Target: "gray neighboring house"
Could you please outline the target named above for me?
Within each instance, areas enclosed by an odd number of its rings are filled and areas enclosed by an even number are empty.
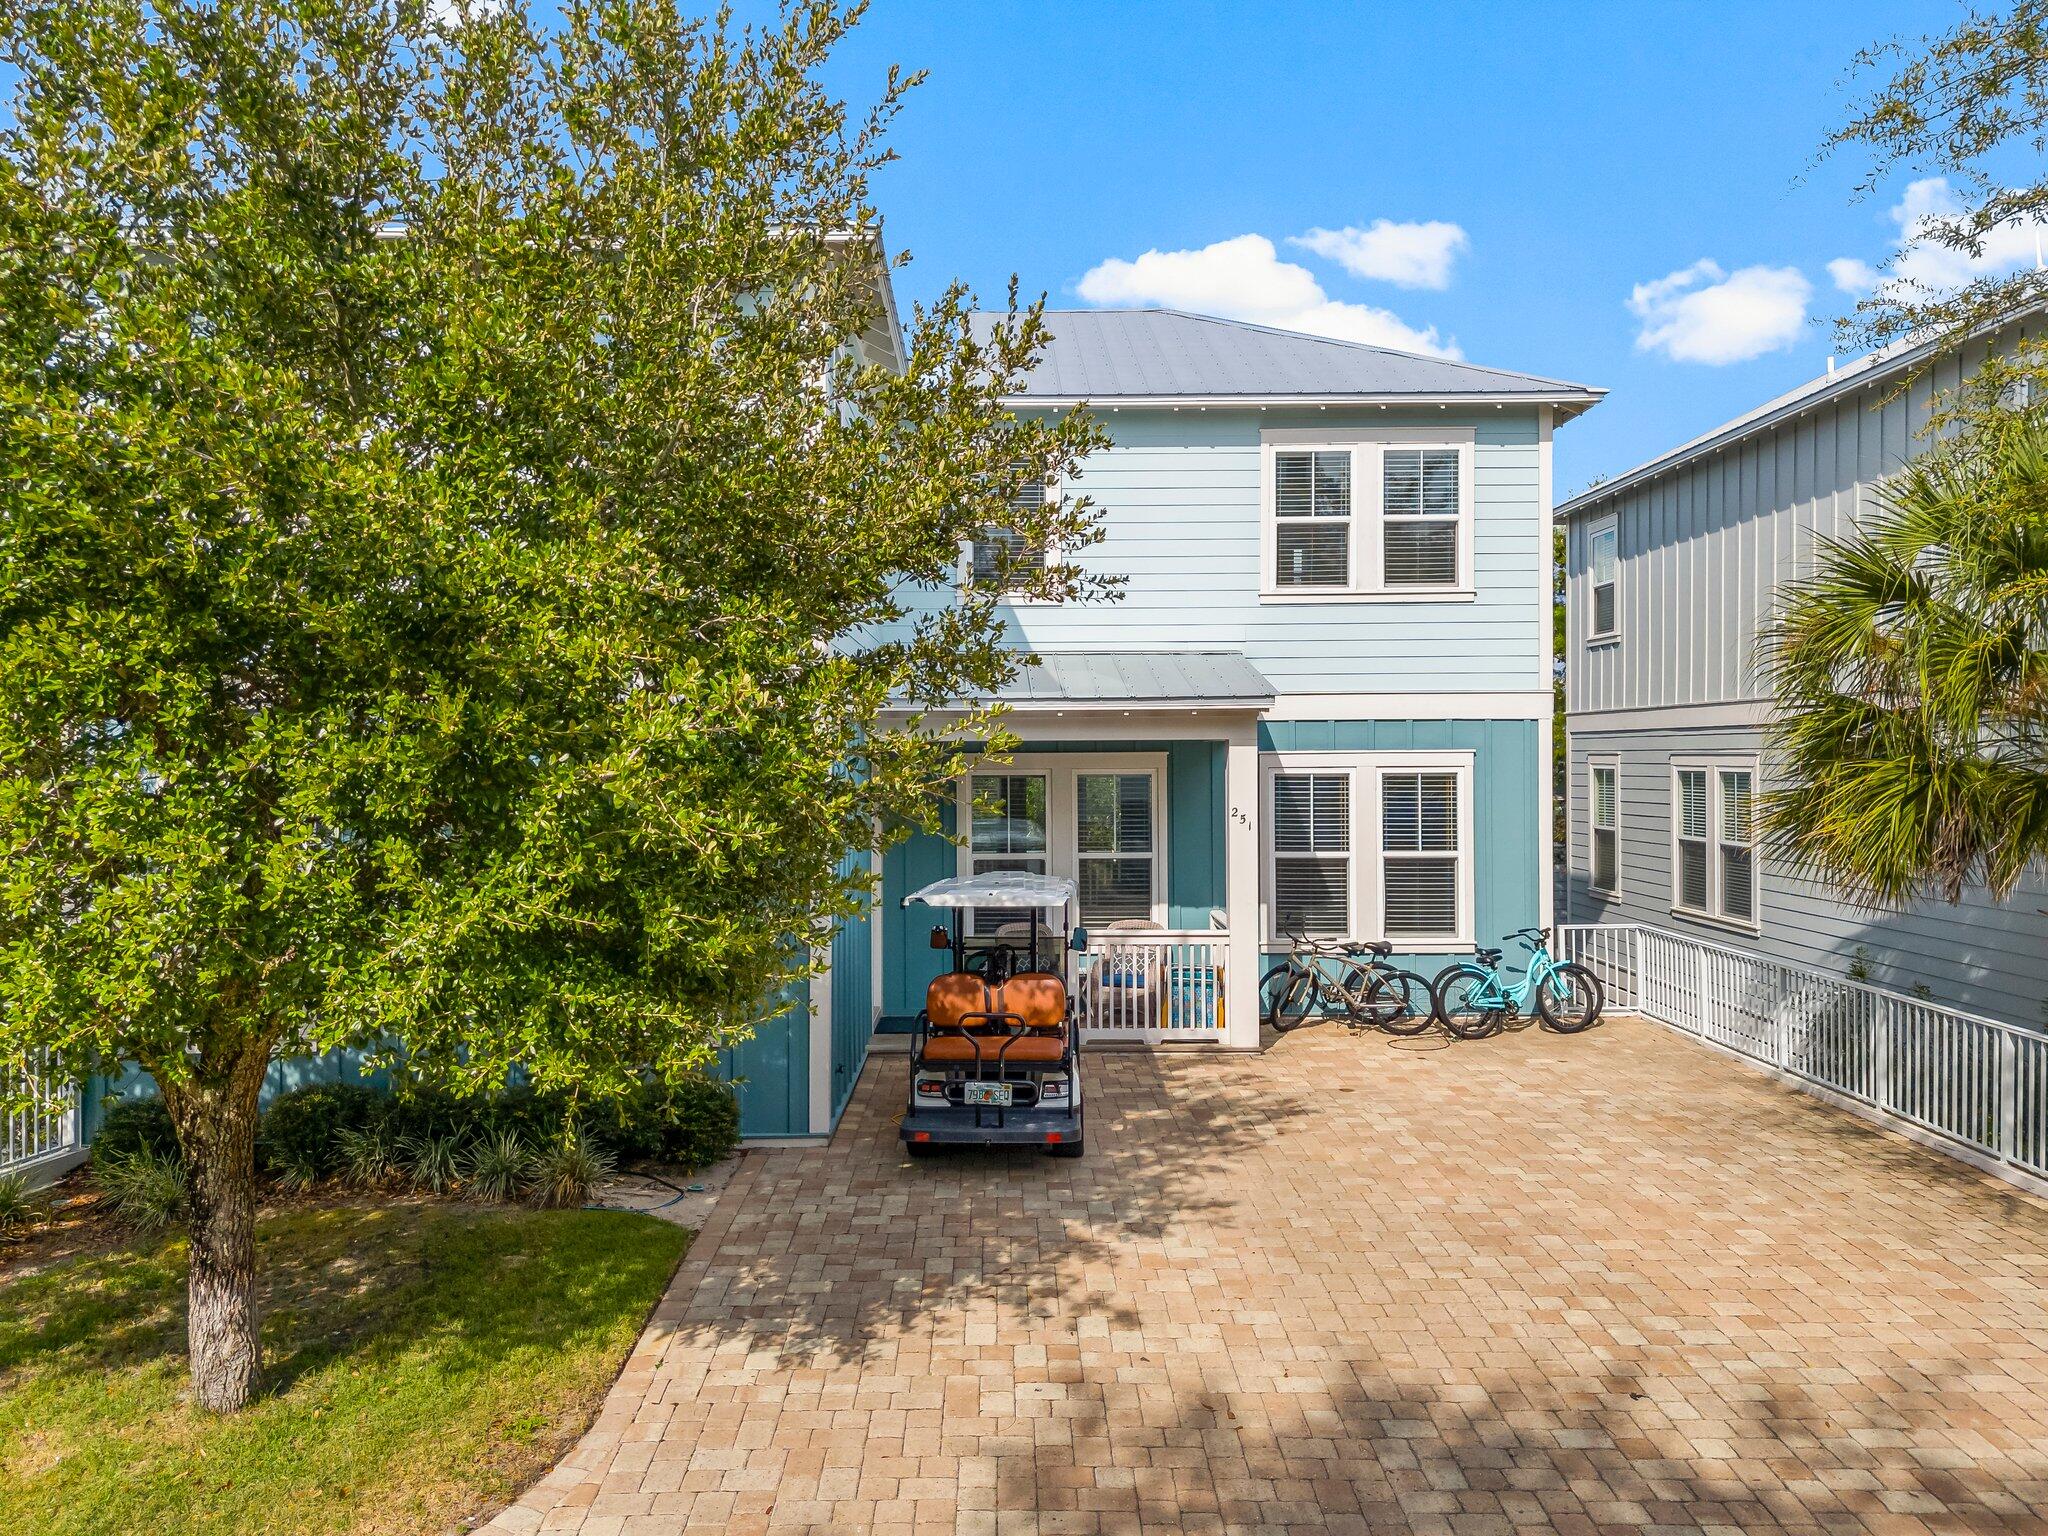
[[[2038,311],[1956,353],[1899,348],[1854,361],[1558,506],[1567,534],[1568,819],[1561,921],[1644,923],[1834,975],[1847,973],[2016,1024],[2041,1027],[2048,990],[2048,885],[2032,876],[2002,904],[1974,889],[1956,906],[1932,899],[1903,910],[1867,910],[1763,857],[1755,846],[1752,806],[1769,787],[1772,765],[1763,739],[1771,708],[1755,652],[1780,582],[1810,567],[1819,539],[1849,532],[1881,480],[1922,449],[1933,400],[1979,364],[1988,349],[2043,323]]]

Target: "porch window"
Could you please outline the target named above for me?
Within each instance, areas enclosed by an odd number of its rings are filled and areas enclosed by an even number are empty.
[[[976,774],[971,779],[972,819],[970,842],[973,874],[1010,870],[1040,874],[1048,873],[1048,781],[1043,774]],[[1017,913],[975,910],[972,931],[978,935],[992,935],[1005,924],[1017,921]]]
[[[1076,775],[1076,848],[1079,916],[1084,925],[1095,926],[1125,919],[1144,919],[1152,917],[1155,887],[1153,776],[1148,773],[1080,773]]]
[[[1593,889],[1611,893],[1618,889],[1618,861],[1617,766],[1613,764],[1595,764],[1590,767],[1591,854],[1592,858],[1591,883]]]
[[[1680,912],[1750,927],[1756,919],[1754,798],[1756,769],[1752,762],[1739,764],[1674,764],[1674,841],[1676,850],[1673,907]]]
[[[1028,545],[1022,537],[1004,528],[988,529],[971,543],[969,583],[976,587],[991,587],[1006,590],[1018,587],[1047,566],[1046,547]],[[1014,513],[1034,515],[1048,501],[1049,487],[1044,478],[1027,463],[1012,465],[1015,481],[1007,502]]]
[[[1275,579],[1280,588],[1345,587],[1350,581],[1352,453],[1347,449],[1281,451],[1274,455],[1275,514]]]
[[[1350,935],[1351,843],[1350,774],[1340,773],[1281,773],[1274,776],[1272,829],[1274,921],[1279,934],[1299,937]]]
[[[1617,634],[1617,528],[1614,520],[1610,519],[1593,529],[1590,538],[1590,554],[1592,597],[1592,617],[1587,639],[1594,641],[1614,638]]]
[[[1458,538],[1461,506],[1461,452],[1455,448],[1389,448],[1383,453],[1383,584],[1389,588],[1457,586]]]
[[[1458,780],[1452,772],[1387,772],[1381,778],[1383,883],[1387,937],[1447,938],[1458,934],[1459,841]]]

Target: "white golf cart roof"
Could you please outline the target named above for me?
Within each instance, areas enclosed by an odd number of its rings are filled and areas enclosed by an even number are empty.
[[[970,908],[1023,910],[1064,906],[1074,898],[1077,883],[1066,877],[1007,870],[998,870],[975,875],[952,877],[936,881],[902,898],[904,907],[916,902],[935,908],[951,909]]]

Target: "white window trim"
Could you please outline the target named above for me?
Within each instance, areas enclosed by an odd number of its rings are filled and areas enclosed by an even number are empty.
[[[1585,639],[1588,648],[1600,648],[1620,644],[1620,569],[1618,535],[1618,518],[1610,514],[1589,524],[1587,532],[1587,633]],[[1603,631],[1593,630],[1597,608],[1596,588],[1597,558],[1595,546],[1603,535],[1612,537],[1615,541],[1613,578],[1609,584],[1613,589],[1613,627]]]
[[[955,587],[964,593],[973,587],[973,538],[960,542],[956,563]],[[1028,594],[1016,588],[1007,588],[996,594],[997,601],[1016,607],[1045,607],[1058,606],[1053,600]],[[1064,495],[1065,481],[1055,477],[1043,486],[1043,500],[1048,505],[1058,504]],[[1063,563],[1061,546],[1058,540],[1049,540],[1045,548],[1045,568],[1049,570]]]
[[[1284,949],[1289,942],[1275,922],[1274,781],[1280,773],[1347,772],[1351,775],[1351,881],[1349,905],[1354,931],[1343,937],[1355,941],[1386,940],[1413,953],[1448,953],[1474,944],[1476,853],[1473,834],[1473,752],[1468,751],[1285,752],[1261,754],[1260,934],[1267,949]],[[1382,783],[1385,773],[1448,772],[1456,777],[1458,802],[1456,903],[1458,923],[1453,935],[1384,932]]]
[[[1144,773],[1152,777],[1153,850],[1151,919],[1166,927],[1169,905],[1167,763],[1166,753],[1043,753],[1013,755],[1007,762],[982,764],[972,772],[985,775],[1039,774],[1047,778],[1048,871],[1079,881],[1077,775]],[[962,775],[955,785],[957,833],[956,872],[964,877],[973,873],[971,775]],[[1075,921],[1080,923],[1078,893],[1075,904]]]
[[[1261,433],[1260,525],[1261,531],[1261,603],[1432,603],[1474,601],[1474,552],[1476,435],[1472,428],[1387,428],[1359,429],[1267,429]],[[1454,584],[1445,587],[1387,586],[1383,583],[1384,453],[1387,448],[1441,448],[1459,453],[1459,508],[1457,520],[1457,575]],[[1343,586],[1307,588],[1279,586],[1277,575],[1277,452],[1306,450],[1349,451],[1352,455],[1349,578]]]
[[[1586,849],[1588,865],[1588,889],[1605,896],[1618,895],[1622,883],[1622,852],[1619,834],[1621,814],[1621,786],[1618,754],[1594,754],[1587,759],[1586,791],[1588,812]],[[1611,829],[1615,835],[1614,884],[1605,887],[1597,883],[1597,868],[1596,833],[1602,829],[1597,822],[1597,801],[1594,790],[1594,775],[1602,771],[1612,773],[1614,785],[1613,804],[1614,819]]]
[[[1720,850],[1722,843],[1722,809],[1718,773],[1722,771],[1748,771],[1751,780],[1752,806],[1761,793],[1760,761],[1755,754],[1673,756],[1669,769],[1670,815],[1671,914],[1753,936],[1761,932],[1762,898],[1762,871],[1752,811],[1752,916],[1746,920],[1724,914]],[[1682,811],[1678,776],[1682,771],[1704,772],[1707,778],[1708,819],[1706,840],[1707,904],[1703,909],[1681,905],[1679,849]]]

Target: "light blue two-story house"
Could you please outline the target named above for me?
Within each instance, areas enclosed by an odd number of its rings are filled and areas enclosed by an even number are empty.
[[[741,1048],[748,1128],[755,1136],[828,1132],[851,1092],[873,1032],[907,1026],[948,956],[928,948],[929,912],[901,909],[901,896],[938,877],[996,867],[1072,875],[1092,949],[1149,984],[1078,990],[1085,1030],[1096,1039],[1257,1047],[1260,975],[1289,934],[1388,939],[1425,970],[1522,925],[1550,922],[1551,435],[1603,392],[1536,376],[1177,312],[1090,310],[1050,314],[1051,340],[1012,409],[1055,413],[1087,405],[1112,437],[1070,488],[1100,506],[1106,538],[1071,558],[1124,579],[1115,601],[1008,607],[1014,644],[1037,655],[1006,698],[1018,755],[958,784],[947,836],[918,836],[885,853],[875,910],[837,934],[808,1010]],[[963,549],[960,581],[988,565]],[[917,594],[917,603],[953,602],[952,588]]]

